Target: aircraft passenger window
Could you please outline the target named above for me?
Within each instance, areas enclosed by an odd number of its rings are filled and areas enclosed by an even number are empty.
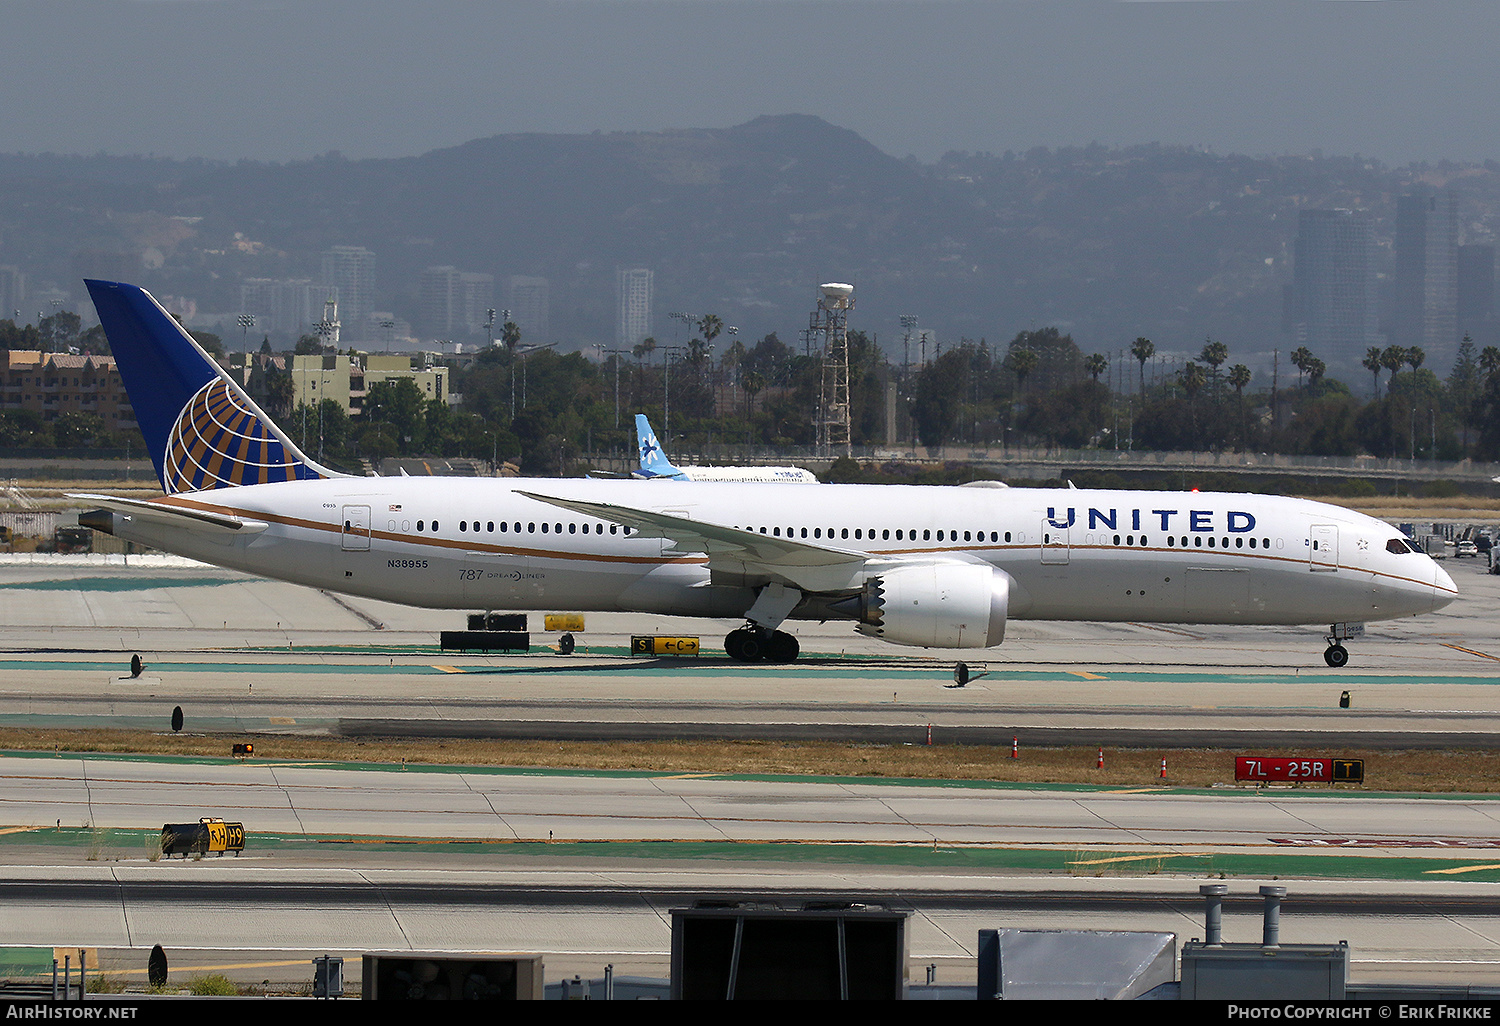
[[[1134,536],[1126,536],[1126,545],[1130,546],[1134,544]]]
[[[882,540],[889,540],[890,536],[890,529],[883,529],[881,533]]]
[[[417,523],[417,531],[422,532],[424,528],[424,521],[420,520]]]
[[[435,519],[432,523],[432,531],[437,532],[439,528],[439,523]]]
[[[849,529],[845,528],[841,530],[840,535],[842,539],[847,539],[849,536]]]
[[[388,523],[388,530],[392,532],[396,531],[396,521],[390,520]]]
[[[814,538],[820,539],[822,536],[822,528],[814,528]]]
[[[576,523],[570,523],[568,526],[569,534],[577,534],[577,527]]]
[[[562,525],[560,523],[555,525],[555,532],[561,534],[563,529]]]
[[[610,526],[610,534],[615,535],[618,529],[618,525],[612,524]]]
[[[1005,532],[1004,540],[1007,542],[1011,542],[1011,532]]]
[[[937,541],[944,541],[944,530],[937,530]]]
[[[925,541],[930,540],[931,533],[930,530],[924,529],[923,534],[923,540]]]
[[[855,536],[856,540],[862,539],[862,533],[861,529],[855,529]]]
[[[1243,548],[1244,538],[1235,538],[1235,548]]]
[[[1117,546],[1121,543],[1121,536],[1117,535],[1113,535],[1113,544]]]
[[[508,529],[508,522],[501,522],[499,526],[502,533],[506,533]]]
[[[532,523],[528,523],[528,533],[536,533],[536,525],[533,521]]]
[[[494,533],[495,529],[495,522],[487,522],[487,529],[488,533]]]
[[[1202,547],[1203,541],[1202,536],[1198,536],[1194,538],[1194,547]]]
[[[903,532],[901,529],[897,529],[896,534],[896,538],[898,541],[903,540]]]
[[[1139,540],[1141,545],[1144,546],[1148,544],[1147,537],[1143,535]]]
[[[772,532],[773,536],[779,537],[781,532],[779,527],[773,527]]]
[[[460,532],[466,532],[467,526],[467,521],[460,521]]]
[[[542,533],[549,533],[549,524],[544,522],[541,526]]]
[[[808,532],[805,527],[800,529],[800,537],[805,538],[808,536]]]
[[[1252,537],[1249,540],[1249,547],[1254,550],[1257,546],[1257,540]]]
[[[1172,536],[1168,536],[1167,543],[1166,543],[1168,547],[1174,547],[1175,543],[1175,538]]]
[[[971,541],[971,532],[965,530],[964,535],[964,541]]]

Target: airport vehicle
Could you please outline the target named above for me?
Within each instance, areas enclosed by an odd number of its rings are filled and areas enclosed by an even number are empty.
[[[1473,557],[1477,558],[1479,551],[1475,542],[1471,540],[1466,539],[1456,542],[1455,558]]]
[[[351,477],[323,468],[303,454],[144,289],[90,280],[93,297],[165,493],[152,501],[89,494],[81,525],[209,563],[333,591],[439,609],[631,611],[744,620],[724,641],[734,660],[784,662],[797,658],[798,642],[781,626],[789,620],[848,620],[856,630],[895,644],[961,650],[999,645],[1010,618],[1160,623],[1330,624],[1326,662],[1342,667],[1362,622],[1427,613],[1451,602],[1458,594],[1449,575],[1387,523],[1340,508],[1292,498],[1228,493],[959,487],[705,482],[673,489],[649,481]]]
[[[737,482],[792,483],[818,484],[817,476],[802,468],[787,466],[695,466],[677,467],[672,464],[662,449],[646,417],[638,413],[635,417],[640,458],[639,470],[632,472],[633,477],[657,480]]]

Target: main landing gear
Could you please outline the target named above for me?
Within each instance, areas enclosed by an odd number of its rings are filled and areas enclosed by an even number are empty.
[[[781,631],[770,631],[748,624],[729,633],[724,640],[725,652],[735,661],[748,663],[752,662],[791,663],[797,658],[800,648],[795,636]]]

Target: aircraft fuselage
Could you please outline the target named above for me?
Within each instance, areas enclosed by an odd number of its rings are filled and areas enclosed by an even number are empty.
[[[712,578],[704,552],[679,552],[671,541],[528,498],[520,490],[568,499],[617,504],[882,557],[989,564],[1011,577],[1011,618],[1179,623],[1316,624],[1377,620],[1429,612],[1457,596],[1451,578],[1419,551],[1394,551],[1395,528],[1362,514],[1306,500],[1235,493],[887,486],[700,483],[670,490],[655,482],[533,479],[350,478],[255,485],[168,496],[161,505],[221,513],[268,524],[256,535],[207,534],[116,516],[118,536],[222,566],[347,594],[434,608],[617,611],[739,618],[755,597],[754,583]],[[791,617],[825,617],[825,611],[803,605]]]

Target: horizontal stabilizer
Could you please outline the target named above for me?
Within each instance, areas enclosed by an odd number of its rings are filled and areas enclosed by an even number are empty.
[[[68,494],[69,498],[85,501],[110,512],[124,515],[133,519],[206,534],[258,534],[268,527],[267,522],[155,502],[92,494]]]

